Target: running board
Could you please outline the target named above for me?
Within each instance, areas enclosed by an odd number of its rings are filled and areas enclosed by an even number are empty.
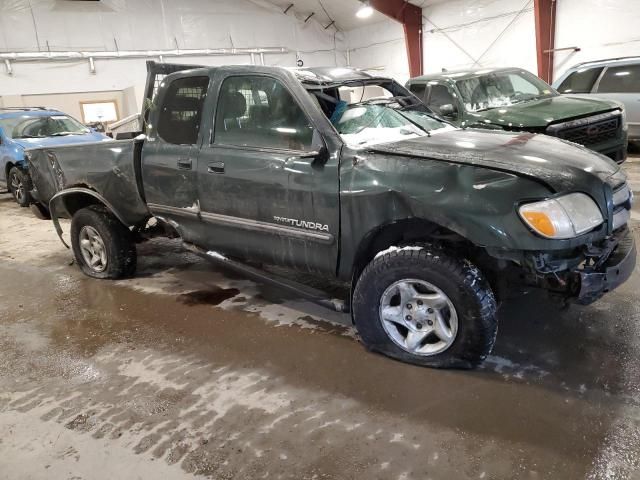
[[[332,298],[327,298],[327,295],[321,291],[308,286],[265,271],[228,258],[218,252],[206,250],[189,243],[183,242],[184,247],[188,250],[213,262],[231,269],[251,279],[261,282],[268,283],[280,288],[290,291],[311,302],[340,313],[349,313],[349,308],[343,300]]]

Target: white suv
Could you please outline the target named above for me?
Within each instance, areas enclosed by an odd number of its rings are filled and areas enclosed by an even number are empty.
[[[629,141],[640,145],[640,57],[619,58],[581,63],[572,67],[554,82],[553,86],[562,94],[566,95],[587,96],[595,96],[615,100],[624,104],[627,116],[628,132]]]

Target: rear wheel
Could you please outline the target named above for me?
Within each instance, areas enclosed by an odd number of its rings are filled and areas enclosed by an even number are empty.
[[[30,192],[32,188],[31,184],[31,180],[27,172],[22,171],[19,167],[12,167],[9,172],[8,183],[9,190],[18,204],[22,207],[28,207],[31,202]]]
[[[71,237],[73,253],[77,263],[85,274],[91,277],[103,279],[115,279],[127,277],[134,274],[137,260],[136,250],[133,235],[121,222],[104,207],[97,205],[92,205],[75,213],[72,219],[71,228]]]
[[[364,270],[357,282],[353,298],[353,309],[356,326],[365,345],[370,349],[409,363],[434,367],[463,368],[473,368],[483,361],[492,349],[497,334],[496,303],[491,288],[478,269],[467,261],[430,247],[415,246],[382,254],[373,260]]]

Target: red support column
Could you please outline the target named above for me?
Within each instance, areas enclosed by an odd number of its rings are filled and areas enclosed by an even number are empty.
[[[553,70],[555,39],[556,0],[534,0],[534,8],[536,41],[538,76],[547,82],[552,84],[553,78]]]
[[[370,4],[373,8],[394,20],[402,23],[404,31],[409,67],[410,77],[422,75],[423,71],[422,25],[422,9],[403,0],[371,0]]]

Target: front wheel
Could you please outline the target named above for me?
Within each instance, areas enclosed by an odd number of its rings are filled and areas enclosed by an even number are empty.
[[[105,207],[98,205],[93,205],[76,212],[73,216],[71,224],[71,239],[74,256],[77,263],[85,274],[93,278],[106,279],[116,279],[131,276],[135,272],[137,259],[135,244],[132,233],[112,214]]]
[[[482,362],[491,351],[497,335],[496,302],[490,286],[479,270],[469,262],[437,249],[419,246],[412,246],[391,251],[378,256],[365,268],[357,282],[353,297],[353,313],[356,326],[365,345],[372,350],[406,362],[425,366],[447,368],[473,368]]]
[[[28,207],[31,202],[30,189],[31,191],[31,180],[28,173],[23,171],[17,167],[12,167],[9,172],[8,184],[9,190],[18,204],[22,207]]]

